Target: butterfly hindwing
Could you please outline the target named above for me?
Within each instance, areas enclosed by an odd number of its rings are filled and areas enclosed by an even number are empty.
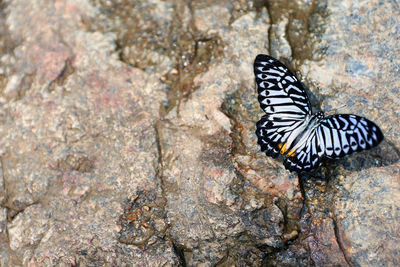
[[[365,118],[349,114],[337,114],[322,119],[319,124],[306,138],[301,146],[291,155],[286,158],[283,165],[290,171],[295,171],[299,173],[303,171],[309,171],[316,168],[321,164],[323,157],[334,158],[341,158],[354,152],[358,152],[364,150],[369,149],[379,144],[383,139],[383,134],[377,125]]]
[[[299,173],[303,171],[309,171],[316,168],[321,164],[322,160],[323,151],[318,139],[316,129],[307,136],[305,140],[302,144],[295,152],[291,154],[286,156],[284,163],[285,168],[291,171],[295,171]]]
[[[258,144],[268,144],[267,148],[275,153],[282,154],[286,152],[288,148],[285,144],[287,144],[290,138],[295,138],[306,126],[303,120],[295,120],[291,119],[285,120],[269,120],[266,114],[257,124],[257,128],[256,132],[258,139]],[[268,153],[267,154],[269,156],[273,156]],[[263,146],[261,151],[264,151]],[[276,157],[277,155],[273,155]]]
[[[276,158],[279,154],[279,148],[272,142],[271,137],[272,136],[273,138],[273,135],[269,133],[270,127],[270,123],[267,118],[267,116],[263,116],[257,123],[257,124],[256,134],[258,138],[258,143],[261,147],[261,151],[265,152],[267,156],[272,156],[270,157]],[[283,137],[280,135],[278,135],[278,138],[280,139]]]
[[[383,139],[383,134],[377,125],[365,118],[359,116],[348,114],[338,114],[336,115],[328,116],[321,121],[317,129],[318,138],[322,143],[325,156],[329,158],[340,158],[349,154],[372,148],[380,143]]]

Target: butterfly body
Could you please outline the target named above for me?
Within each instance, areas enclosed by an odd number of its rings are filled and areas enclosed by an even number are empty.
[[[339,114],[325,117],[323,112],[312,113],[311,105],[303,85],[281,62],[267,55],[257,55],[254,64],[254,69],[258,91],[258,99],[261,107],[266,114],[257,123],[257,131],[258,143],[268,156],[275,158],[280,154],[285,156],[284,166],[291,171],[302,172],[317,168],[321,163],[323,158],[339,158],[357,151],[361,151],[375,146],[383,140],[383,135],[378,126],[365,118],[349,114]]]
[[[292,151],[294,152],[290,153],[285,154],[290,156],[300,147],[307,141],[308,136],[314,132],[319,125],[320,122],[324,117],[322,112],[321,112],[314,115],[312,115],[308,122],[307,119],[305,123],[306,126],[303,132],[295,138],[294,142],[293,142],[288,150],[288,151]]]

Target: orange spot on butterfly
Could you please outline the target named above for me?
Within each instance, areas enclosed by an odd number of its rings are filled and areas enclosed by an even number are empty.
[[[280,148],[280,153],[283,154],[286,152],[287,148],[287,143],[283,144],[278,144],[279,150]]]
[[[289,157],[295,156],[295,152],[297,151],[293,150],[291,151],[286,155]]]

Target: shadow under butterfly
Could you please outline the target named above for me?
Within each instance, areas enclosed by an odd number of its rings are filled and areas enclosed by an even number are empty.
[[[267,55],[260,54],[255,58],[254,69],[258,92],[258,100],[262,109],[266,113],[257,123],[256,133],[261,150],[268,156],[275,158],[281,154],[285,156],[284,165],[286,169],[299,173],[311,171],[320,166],[324,158],[341,158],[347,155],[377,146],[384,138],[382,132],[376,124],[365,118],[350,114],[337,114],[325,117],[322,111],[313,113],[308,96],[303,85],[290,71],[286,66],[276,59]]]

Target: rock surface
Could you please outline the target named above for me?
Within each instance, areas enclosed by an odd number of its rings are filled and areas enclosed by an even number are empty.
[[[400,239],[400,195],[399,90],[399,7],[396,2],[362,1],[246,1],[148,1],[62,0],[0,1],[0,266],[215,266],[366,266],[399,265]],[[259,151],[254,133],[255,124],[263,113],[257,102],[252,66],[253,59],[261,52],[280,58],[308,85],[313,108],[362,115],[378,123],[386,138],[378,148],[340,160],[327,162],[316,172],[299,176],[285,171],[280,159],[270,159]]]

